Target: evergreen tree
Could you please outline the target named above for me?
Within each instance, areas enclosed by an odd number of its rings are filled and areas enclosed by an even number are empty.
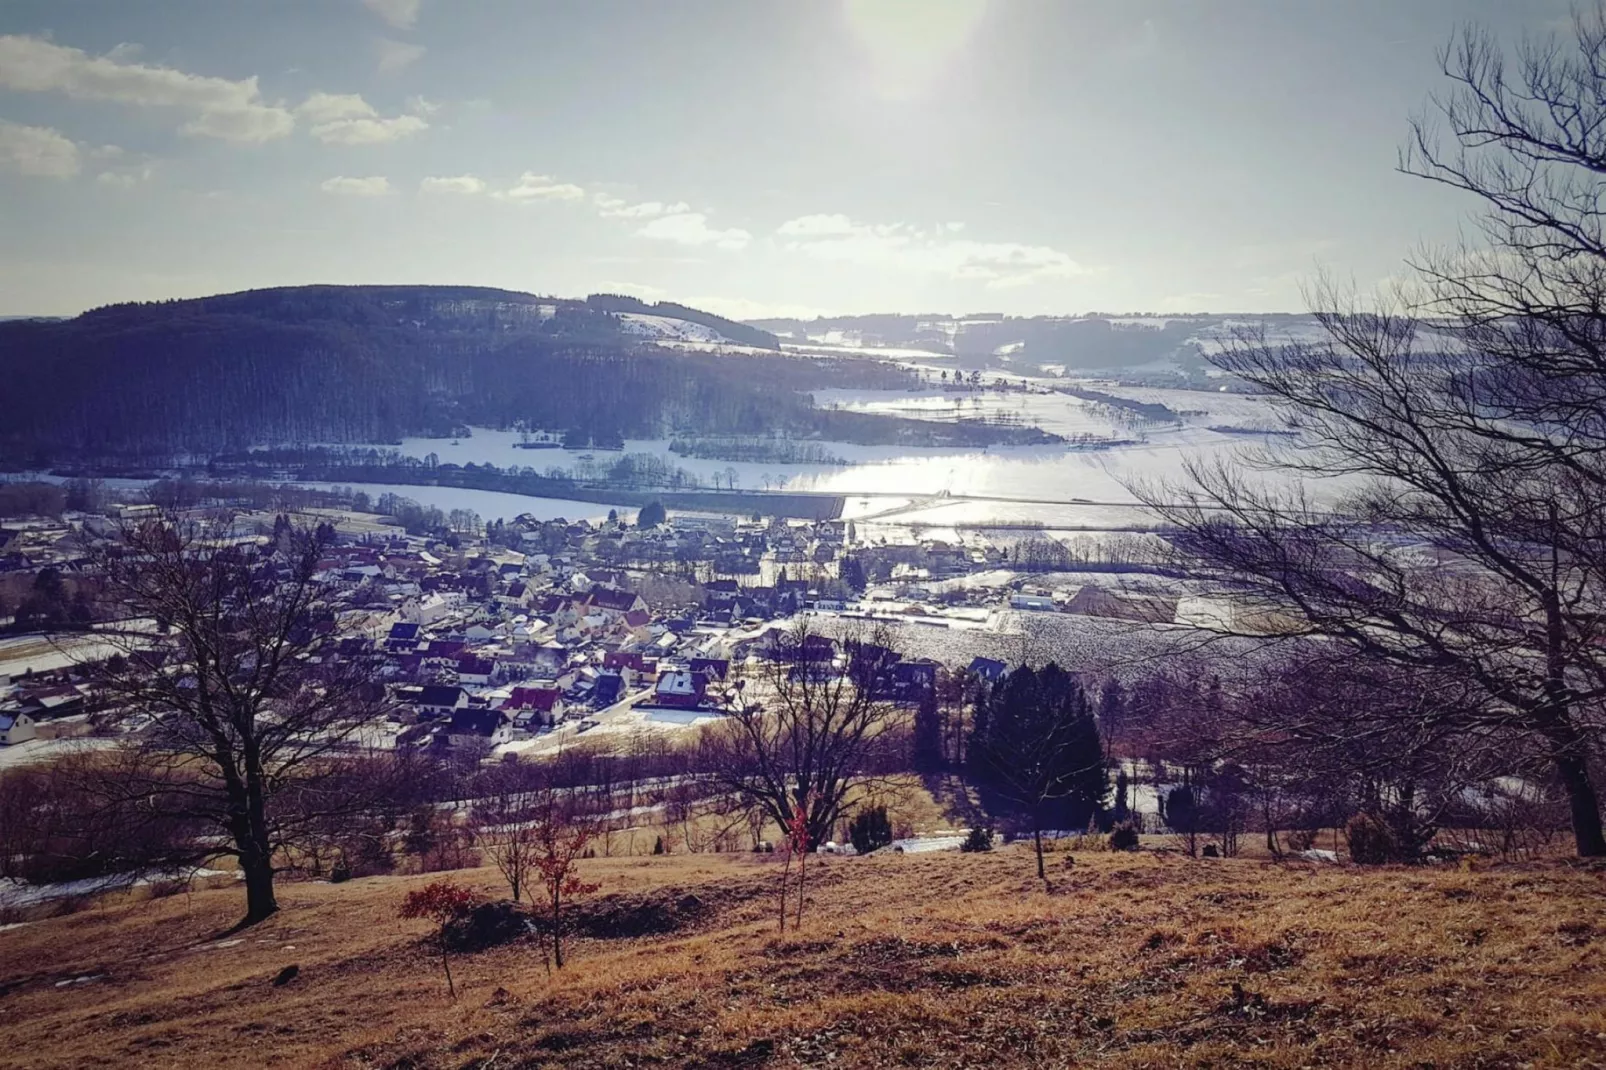
[[[943,765],[943,751],[942,744],[943,728],[936,694],[933,688],[927,691],[922,697],[913,721],[912,761],[915,771],[921,773],[938,773]]]
[[[849,823],[849,835],[856,852],[862,855],[888,845],[894,840],[891,826],[885,805],[863,810]]]
[[[1046,880],[1041,837],[1043,828],[1082,828],[1101,810],[1108,789],[1102,744],[1087,695],[1076,678],[1052,663],[1039,670],[1022,665],[992,686],[977,705],[967,761],[984,806],[991,812],[1014,817],[1033,833],[1039,878]]]

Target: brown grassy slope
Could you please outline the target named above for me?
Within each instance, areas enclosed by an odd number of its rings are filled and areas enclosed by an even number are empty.
[[[645,1066],[1014,1066],[1101,1065],[1606,1066],[1606,877],[1558,862],[1477,871],[1321,868],[1155,854],[1056,856],[1053,893],[1032,881],[1028,853],[1009,848],[993,854],[822,860],[804,930],[778,939],[766,895],[777,870],[750,857],[708,856],[594,861],[588,875],[621,896],[594,910],[611,918],[645,895],[702,905],[686,928],[663,936],[576,939],[571,967],[549,980],[539,948],[520,944],[456,960],[462,1000],[448,1003],[438,967],[418,946],[421,925],[394,921],[395,905],[422,877],[285,887],[285,912],[226,948],[194,944],[234,916],[239,892],[225,890],[61,918],[0,934],[0,983],[23,981],[0,999],[0,1064],[11,1066],[145,1065],[390,1067]],[[268,981],[291,961],[302,975],[280,989]],[[58,988],[55,981],[89,973],[102,979]],[[482,870],[469,876],[490,890],[495,877]]]

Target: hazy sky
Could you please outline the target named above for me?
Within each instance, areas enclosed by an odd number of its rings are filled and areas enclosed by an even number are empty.
[[[1442,82],[1433,55],[1459,22],[1481,22],[1510,40],[1567,25],[1565,0],[567,0],[0,0],[0,313],[68,314],[98,304],[310,282],[467,282],[576,297],[600,289],[677,300],[738,316],[880,311],[1298,310],[1300,285],[1320,264],[1369,285],[1391,274],[1415,244],[1453,238],[1467,202],[1393,170],[1408,118]]]

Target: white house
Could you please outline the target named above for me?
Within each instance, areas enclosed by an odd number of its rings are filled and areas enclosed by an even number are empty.
[[[35,722],[28,714],[20,712],[0,712],[0,745],[11,745],[26,742],[36,738]]]

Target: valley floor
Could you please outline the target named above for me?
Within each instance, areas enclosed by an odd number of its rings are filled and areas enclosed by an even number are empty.
[[[367,878],[340,885],[284,884],[281,914],[255,928],[220,937],[242,906],[238,887],[102,905],[76,914],[0,929],[0,1066],[33,1068],[86,1066],[553,1067],[1021,1066],[1606,1066],[1606,871],[1562,861],[1481,868],[1364,869],[1243,859],[1194,861],[1170,852],[1054,854],[1046,893],[1021,846],[984,854],[811,859],[809,904],[801,931],[778,935],[774,919],[775,862],[755,856],[709,855],[593,860],[585,875],[603,886],[584,909],[568,968],[550,975],[541,946],[525,942],[453,959],[460,999],[452,1003],[421,924],[395,919],[402,896],[432,877]],[[456,874],[492,895],[504,894],[494,870]],[[281,987],[271,981],[291,963],[300,973]]]

